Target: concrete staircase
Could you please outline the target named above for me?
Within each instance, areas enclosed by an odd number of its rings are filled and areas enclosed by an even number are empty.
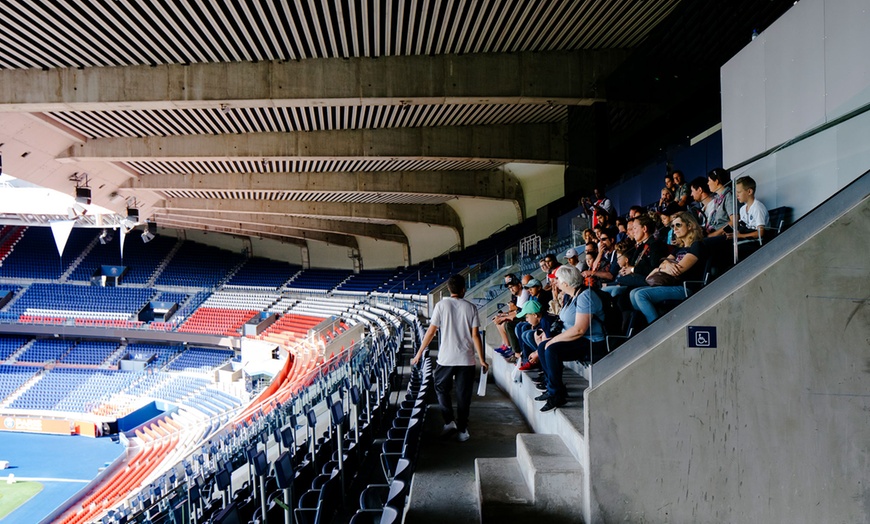
[[[580,490],[583,479],[583,469],[558,435],[536,434],[517,434],[517,456],[513,458],[475,458],[475,471],[481,523],[530,521],[534,519],[542,519],[547,522],[582,523],[581,515],[576,509],[582,504]]]
[[[474,461],[481,523],[498,522],[521,522],[542,519],[547,522],[584,522],[584,515],[589,515],[587,442],[585,436],[583,391],[588,387],[588,369],[578,365],[567,366],[563,375],[569,394],[568,402],[564,407],[544,413],[539,412],[544,403],[533,399],[542,393],[537,389],[532,379],[540,371],[522,372],[518,383],[512,377],[514,366],[495,353],[490,357],[492,378],[511,399],[536,433],[517,435],[517,456],[508,458],[479,458]]]
[[[175,244],[170,250],[166,257],[161,261],[146,283],[145,287],[153,287],[156,281],[166,267],[171,261],[175,255],[181,248],[184,244],[184,240],[179,238]]]

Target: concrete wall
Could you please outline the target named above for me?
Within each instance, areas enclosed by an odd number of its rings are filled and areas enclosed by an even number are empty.
[[[565,165],[537,164],[508,163],[502,168],[517,177],[521,183],[525,200],[525,217],[535,216],[538,209],[563,196],[564,192]]]
[[[594,387],[586,392],[592,520],[599,522],[870,522],[870,271],[866,240],[870,231],[870,175],[866,175],[786,233],[596,365]],[[718,347],[705,349],[687,348],[687,325],[712,326],[718,329]]]
[[[808,130],[870,103],[870,70],[867,66],[866,50],[870,48],[870,12],[866,0],[804,0],[797,4],[722,67],[723,156],[726,165],[733,165],[783,143]]]
[[[441,255],[453,246],[458,244],[459,238],[455,231],[450,228],[421,223],[405,222],[398,224],[410,242],[411,263],[416,264]]]
[[[300,247],[297,245],[284,243],[269,239],[251,238],[253,255],[255,256],[279,260],[298,265],[302,265],[302,256]]]

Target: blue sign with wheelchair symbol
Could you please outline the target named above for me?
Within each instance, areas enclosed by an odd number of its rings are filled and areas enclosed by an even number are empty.
[[[693,348],[717,348],[717,334],[715,326],[688,326],[687,329],[688,347]]]

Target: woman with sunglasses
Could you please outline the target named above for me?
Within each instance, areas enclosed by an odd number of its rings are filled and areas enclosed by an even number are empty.
[[[703,242],[704,236],[701,228],[690,212],[682,211],[673,215],[671,222],[677,248],[673,254],[662,260],[658,268],[654,269],[650,274],[661,272],[676,278],[680,285],[652,286],[633,289],[630,293],[630,300],[633,308],[643,314],[649,324],[654,321],[660,316],[655,304],[670,300],[683,300],[687,297],[682,283],[686,281],[702,281],[708,256],[706,247]]]

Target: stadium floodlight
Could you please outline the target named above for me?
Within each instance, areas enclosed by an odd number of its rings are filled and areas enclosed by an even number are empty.
[[[137,221],[132,219],[128,217],[121,220],[120,225],[126,235],[131,232],[137,225]]]
[[[106,229],[105,228],[99,236],[99,240],[100,244],[104,245],[112,241],[113,237],[109,230]]]
[[[86,215],[88,210],[78,203],[74,203],[72,207],[68,208],[67,215],[69,220],[74,220],[82,216]]]
[[[75,192],[75,198],[76,202],[84,204],[90,204],[92,195],[90,187],[76,187]]]
[[[143,243],[147,243],[154,239],[155,235],[146,229],[142,234],[141,236]]]

